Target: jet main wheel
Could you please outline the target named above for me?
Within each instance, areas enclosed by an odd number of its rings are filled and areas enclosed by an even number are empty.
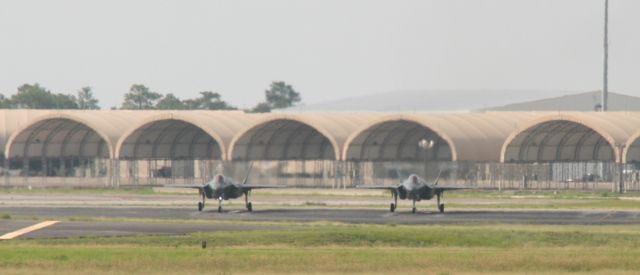
[[[248,211],[251,212],[252,212],[252,203],[250,202],[248,202],[246,206]]]
[[[393,203],[391,203],[390,206],[390,212],[394,212],[396,208],[396,205]]]
[[[218,208],[218,212],[221,213],[222,212],[222,208],[220,205]]]
[[[202,202],[198,202],[198,211],[202,211],[204,207],[204,204]]]
[[[440,212],[443,213],[444,213],[445,206],[444,203],[442,204],[440,204],[439,207],[438,206]]]
[[[416,208],[414,208],[416,207],[412,208],[412,213],[416,213]]]

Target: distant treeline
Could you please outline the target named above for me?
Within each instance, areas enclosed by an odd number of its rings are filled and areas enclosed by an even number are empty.
[[[210,91],[203,91],[195,98],[182,100],[171,93],[164,95],[150,90],[147,86],[140,84],[134,84],[124,96],[124,100],[120,107],[112,107],[112,109],[146,110],[150,109],[167,110],[237,110],[238,108],[224,101],[219,93]],[[84,87],[78,90],[76,95],[70,94],[54,93],[36,83],[34,84],[25,84],[19,87],[17,93],[9,97],[0,94],[0,108],[9,109],[100,109],[99,100],[95,98],[91,87]],[[254,107],[244,111],[251,112],[269,112],[274,109],[290,107],[301,101],[301,95],[294,90],[292,86],[280,81],[274,81],[265,92],[265,100]]]

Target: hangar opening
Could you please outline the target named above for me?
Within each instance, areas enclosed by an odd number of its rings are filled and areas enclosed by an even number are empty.
[[[627,163],[631,163],[635,165],[636,167],[640,167],[640,136],[631,141],[628,145],[627,153],[626,158]]]
[[[626,153],[626,166],[623,172],[625,177],[625,182],[627,183],[626,190],[640,190],[640,133],[638,133],[630,139],[628,143],[628,147]]]
[[[166,119],[148,123],[138,128],[126,137],[119,146],[120,178],[136,181],[130,183],[137,183],[141,180],[148,180],[155,183],[163,179],[167,181],[174,182],[176,178],[186,179],[193,178],[200,178],[206,180],[211,172],[212,161],[222,161],[222,155],[220,145],[215,139],[201,128],[191,123],[182,120]]]
[[[334,147],[329,139],[324,135],[314,128],[306,124],[294,120],[282,119],[265,123],[254,128],[243,134],[236,142],[233,149],[232,160],[335,160],[336,158]]]
[[[503,158],[505,162],[572,162],[595,161],[615,161],[615,156],[613,148],[605,138],[594,130],[582,124],[570,121],[560,120],[556,120],[541,123],[529,128],[524,131],[517,134],[517,136],[508,142],[506,149],[503,153]]]
[[[537,124],[515,135],[512,139],[507,141],[502,153],[503,162],[509,163],[532,164],[537,167],[537,171],[529,170],[522,172],[523,182],[530,182],[544,177],[549,181],[569,184],[580,183],[584,188],[591,185],[595,186],[599,183],[613,180],[616,170],[614,149],[607,139],[595,130],[583,124],[566,120],[552,120]]]
[[[24,129],[13,138],[7,148],[8,152],[9,173],[19,174],[31,177],[104,177],[108,175],[108,161],[111,156],[110,147],[102,136],[93,129],[82,123],[67,118],[56,118],[43,120],[35,123]]]
[[[442,169],[446,164],[451,162],[453,158],[452,151],[447,141],[440,135],[431,129],[414,121],[404,120],[393,120],[376,124],[357,134],[346,146],[345,158],[354,172],[353,179],[360,183],[384,181],[380,183],[396,184],[399,178],[403,178],[412,173],[417,173],[429,180],[434,178],[441,170],[445,170],[442,178],[449,178],[451,169]]]
[[[346,160],[373,161],[452,161],[452,154],[449,145],[442,137],[432,130],[422,125],[415,122],[403,120],[397,120],[378,124],[358,134],[347,146]],[[430,142],[426,144],[422,143],[423,141]]]
[[[255,173],[251,173],[251,180],[275,184],[286,184],[292,186],[312,186],[325,185],[330,181],[332,185],[336,185],[335,177],[338,167],[336,152],[334,145],[329,138],[311,125],[291,119],[276,119],[256,126],[245,132],[232,144],[231,159],[242,166],[249,162],[254,163]]]

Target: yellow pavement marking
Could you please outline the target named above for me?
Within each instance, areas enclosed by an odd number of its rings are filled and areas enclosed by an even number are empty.
[[[601,221],[606,219],[613,215],[615,212],[616,214],[616,211],[612,211],[610,212],[604,216],[599,219]]]
[[[40,223],[27,227],[8,233],[1,236],[0,235],[0,240],[8,240],[13,239],[17,237],[37,230],[50,226],[59,222],[60,221],[45,221]]]

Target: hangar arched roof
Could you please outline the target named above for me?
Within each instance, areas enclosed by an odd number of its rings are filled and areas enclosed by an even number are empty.
[[[512,131],[518,127],[518,123],[531,119],[539,115],[535,113],[515,112],[489,112],[485,113],[410,113],[385,115],[372,120],[353,133],[348,139],[342,153],[344,159],[359,159],[354,156],[359,154],[355,151],[363,150],[364,141],[369,138],[382,140],[371,144],[382,147],[385,141],[390,135],[386,132],[395,131],[395,127],[382,127],[380,126],[392,122],[402,122],[421,125],[422,129],[413,128],[413,129],[433,133],[443,140],[449,148],[451,160],[486,161],[497,161],[500,157],[499,152],[504,140]],[[418,134],[412,139],[402,137],[395,139],[410,143],[414,150],[418,150],[417,141],[413,139],[420,138]]]
[[[92,133],[100,140],[104,141],[108,149],[108,157],[114,157],[114,146],[124,130],[122,126],[130,123],[134,123],[149,114],[144,112],[124,111],[89,111],[65,110],[63,111],[51,111],[45,112],[41,115],[29,120],[24,124],[14,131],[8,139],[5,146],[5,157],[10,157],[15,154],[11,153],[13,146],[22,145],[25,149],[31,142],[30,137],[35,133],[41,135],[59,147],[66,148],[74,152],[73,155],[80,154],[79,150],[75,150],[68,146],[82,146],[83,139],[72,139],[72,135],[78,131],[83,131],[87,132],[86,137]],[[63,149],[58,150],[61,156],[66,154]],[[37,143],[45,141],[36,139]]]
[[[21,129],[32,120],[36,118],[45,114],[54,112],[50,110],[25,110],[5,109],[0,111],[0,150],[2,150],[2,155],[4,156],[7,142],[10,137],[17,131]]]
[[[565,146],[570,149],[574,150],[588,139],[592,141],[586,145],[594,151],[593,155],[599,155],[597,146],[601,146],[602,140],[598,144],[597,137],[606,142],[612,153],[611,157],[618,163],[621,154],[620,147],[629,141],[632,136],[640,126],[640,113],[618,112],[558,112],[556,113],[543,113],[544,115],[523,125],[509,135],[502,147],[501,152],[501,161],[504,162],[508,160],[509,149],[523,145],[521,144],[527,136],[536,135],[542,135],[542,138],[548,140],[555,140],[552,146]],[[606,156],[606,153],[600,153],[600,157]],[[526,145],[529,146],[537,146],[537,144]],[[557,148],[554,150],[560,150],[563,148]],[[535,160],[524,160],[527,161],[537,161]]]
[[[241,129],[253,124],[259,117],[253,114],[247,114],[241,111],[167,111],[165,112],[158,112],[129,128],[124,133],[117,143],[115,150],[116,154],[116,158],[127,157],[138,158],[137,154],[142,154],[135,150],[133,145],[140,139],[151,140],[149,143],[157,142],[169,146],[177,146],[171,143],[179,143],[179,130],[191,131],[196,135],[195,131],[204,132],[214,140],[220,152],[220,158],[225,159],[228,146],[235,135]],[[157,157],[148,152],[141,157]],[[167,139],[166,135],[171,135],[168,143],[161,140]],[[159,128],[152,126],[161,124],[165,125]],[[150,144],[150,146],[159,146],[154,144]]]
[[[317,113],[280,113],[266,114],[255,124],[242,130],[236,135],[231,143],[228,155],[229,160],[240,159],[269,159],[273,160],[296,159],[332,159],[339,160],[346,140],[355,129],[379,115],[375,113],[323,112]],[[254,148],[262,148],[260,151]]]

